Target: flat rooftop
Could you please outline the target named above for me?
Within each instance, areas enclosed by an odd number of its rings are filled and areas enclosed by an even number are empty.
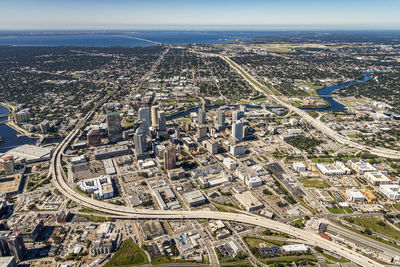
[[[13,194],[18,192],[21,183],[22,177],[22,175],[20,174],[17,174],[8,176],[5,177],[0,179],[0,196],[5,195]]]
[[[14,156],[14,158],[22,158],[26,159],[27,162],[34,161],[49,160],[51,155],[52,150],[48,148],[39,147],[34,145],[23,145],[15,148],[7,152],[7,154]]]

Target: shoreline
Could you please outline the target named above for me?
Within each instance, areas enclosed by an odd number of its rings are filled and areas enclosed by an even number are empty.
[[[18,132],[18,134],[26,136],[33,139],[39,139],[45,136],[42,136],[44,135],[31,133],[23,128],[17,125],[14,121],[10,120],[10,115],[14,112],[15,108],[14,106],[4,102],[0,102],[0,105],[8,109],[9,110],[8,115],[8,119],[2,122],[2,124],[6,125],[11,128]]]

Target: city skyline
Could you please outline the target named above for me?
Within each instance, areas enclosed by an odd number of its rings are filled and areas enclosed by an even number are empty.
[[[227,30],[231,29],[250,30],[321,29],[400,29],[400,22],[396,11],[400,9],[400,2],[391,0],[379,1],[375,0],[359,1],[317,1],[313,0],[301,1],[286,0],[281,2],[252,0],[245,3],[240,1],[204,1],[200,2],[175,0],[166,2],[155,0],[146,2],[119,0],[113,2],[88,0],[84,1],[55,2],[47,0],[41,0],[33,2],[24,0],[18,2],[6,0],[0,3],[0,9],[4,11],[0,19],[0,30],[69,29],[118,29],[203,30]]]

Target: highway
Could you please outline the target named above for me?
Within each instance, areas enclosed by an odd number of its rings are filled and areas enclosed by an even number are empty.
[[[280,105],[287,108],[287,109],[296,113],[306,120],[315,128],[319,130],[326,135],[331,138],[341,143],[357,149],[368,151],[370,153],[383,157],[396,159],[400,159],[400,151],[394,150],[378,147],[372,147],[361,144],[353,141],[348,137],[344,136],[333,130],[320,121],[316,119],[311,116],[305,111],[298,108],[288,103],[283,100],[278,96],[274,94],[265,86],[261,84],[253,77],[248,73],[240,66],[228,57],[216,54],[212,54],[212,55],[221,57],[223,59],[234,69],[251,85],[258,91],[269,97],[274,101]]]
[[[79,193],[69,186],[64,178],[64,171],[62,165],[62,157],[65,151],[80,132],[80,129],[88,120],[92,116],[99,106],[103,104],[117,89],[115,89],[110,94],[97,103],[93,109],[83,118],[78,122],[76,127],[54,150],[50,162],[49,173],[52,177],[52,182],[57,190],[67,198],[85,207],[99,211],[109,213],[111,217],[126,219],[155,219],[178,220],[192,220],[207,219],[222,220],[249,224],[267,228],[277,231],[289,234],[301,240],[305,243],[314,246],[318,246],[326,250],[341,256],[361,266],[384,266],[360,254],[334,242],[324,239],[314,232],[302,230],[286,224],[259,216],[247,214],[212,211],[180,211],[158,210],[143,210],[124,206],[120,206],[105,202],[93,199],[85,195]]]
[[[254,215],[232,213],[212,211],[184,211],[144,210],[127,207],[123,207],[105,202],[92,199],[77,192],[68,185],[63,177],[64,173],[61,162],[63,153],[81,130],[75,129],[58,145],[54,151],[51,159],[50,172],[52,176],[52,181],[56,188],[67,198],[85,207],[104,212],[109,213],[111,217],[130,219],[159,219],[180,220],[191,219],[195,220],[202,219],[218,219],[254,225],[268,228],[277,231],[286,233],[296,237],[302,240],[309,245],[318,246],[350,260],[362,266],[384,266],[376,262],[347,248],[333,242],[324,239],[315,233],[299,229],[289,225],[262,217]],[[87,120],[94,112],[90,111],[83,120]]]

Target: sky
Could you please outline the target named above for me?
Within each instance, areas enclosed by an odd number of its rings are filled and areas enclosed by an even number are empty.
[[[400,0],[255,0],[140,0],[10,0],[0,0],[0,30],[32,30],[61,29],[125,29],[251,29],[258,30],[281,29],[400,29]]]

